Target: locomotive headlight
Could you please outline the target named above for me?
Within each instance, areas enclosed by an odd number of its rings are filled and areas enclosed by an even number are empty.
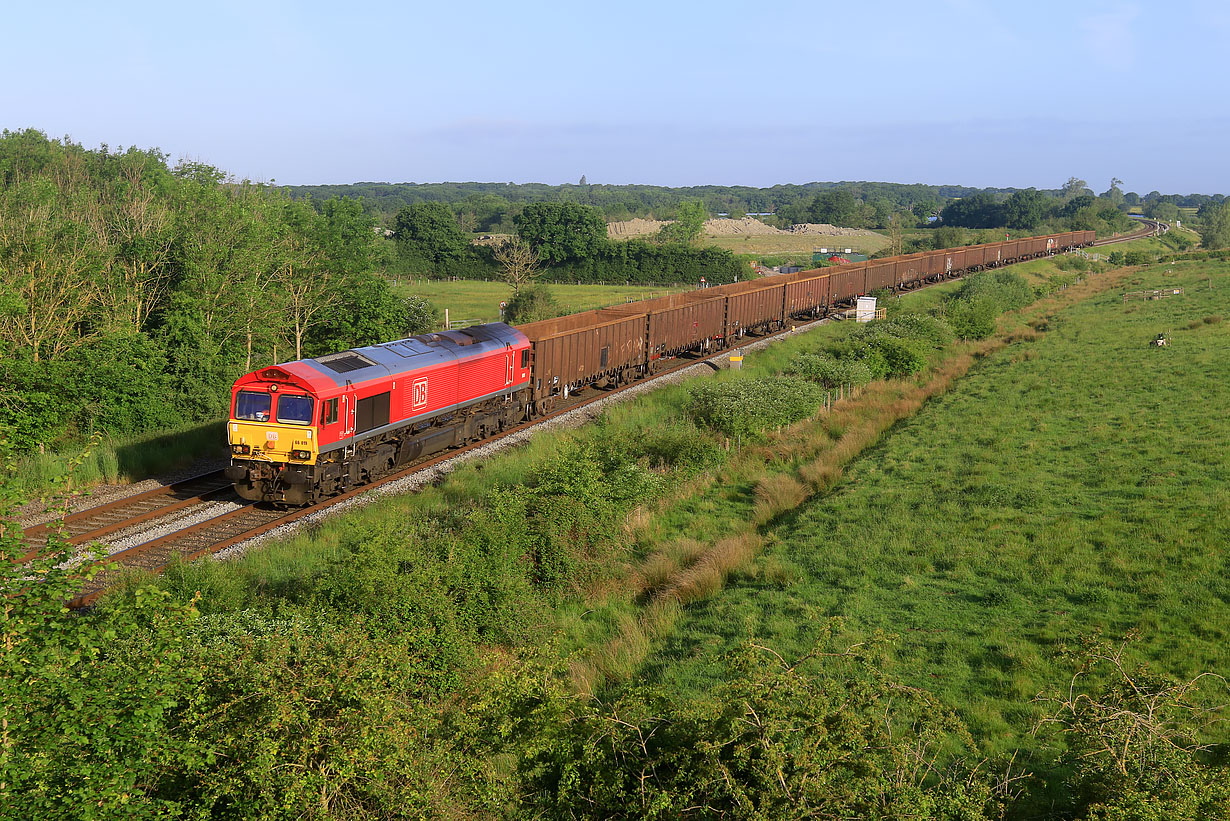
[[[234,454],[241,455],[248,455],[251,449],[247,444],[234,444],[231,449]]]
[[[291,452],[291,458],[297,460],[305,461],[311,458],[311,452],[307,450],[300,450],[296,449]]]

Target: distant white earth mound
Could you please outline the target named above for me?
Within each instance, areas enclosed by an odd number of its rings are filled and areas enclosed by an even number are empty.
[[[704,231],[707,236],[714,237],[748,235],[779,235],[796,234],[826,236],[863,236],[875,233],[862,229],[845,228],[826,224],[795,224],[788,230],[777,229],[751,217],[745,217],[741,219],[712,219],[704,222]],[[613,239],[622,239],[655,234],[670,221],[649,220],[637,218],[632,220],[608,223],[608,236]]]

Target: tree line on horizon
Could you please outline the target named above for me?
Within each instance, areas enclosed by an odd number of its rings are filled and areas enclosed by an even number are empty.
[[[1019,192],[1033,191],[1045,198],[1067,200],[1077,195],[1089,195],[1119,208],[1140,206],[1146,209],[1169,203],[1177,208],[1196,208],[1225,201],[1224,194],[1164,194],[1155,190],[1143,195],[1122,190],[1122,181],[1115,178],[1104,193],[1095,194],[1085,181],[1073,177],[1056,189],[1027,189],[851,181],[777,185],[765,188],[741,186],[699,186],[681,187],[590,184],[584,180],[576,184],[468,182],[460,183],[390,183],[364,182],[342,185],[280,186],[291,198],[321,200],[334,196],[362,197],[365,209],[388,225],[404,206],[427,202],[442,202],[454,212],[463,230],[472,233],[513,233],[516,216],[526,204],[541,202],[572,203],[596,208],[607,222],[638,218],[674,219],[681,204],[699,200],[708,214],[739,218],[749,214],[767,215],[765,221],[780,227],[806,222],[821,222],[849,227],[888,228],[892,213],[910,212],[921,221],[939,214],[950,202],[980,195],[1002,201]],[[834,199],[833,192],[848,194],[851,199]]]

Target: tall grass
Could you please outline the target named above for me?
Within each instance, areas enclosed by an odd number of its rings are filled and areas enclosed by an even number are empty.
[[[224,459],[226,455],[224,426],[222,422],[196,424],[171,430],[151,432],[126,438],[100,437],[94,445],[83,443],[77,448],[54,453],[35,454],[22,458],[18,464],[18,484],[24,494],[37,495],[67,475],[70,489],[82,489],[102,483],[123,483],[139,481],[185,467],[203,459]],[[85,458],[70,471],[69,466],[80,458],[85,450]]]

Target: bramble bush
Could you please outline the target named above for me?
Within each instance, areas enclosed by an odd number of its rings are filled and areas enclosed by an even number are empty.
[[[100,568],[66,565],[72,548],[53,530],[43,557],[23,565],[26,544],[14,518],[18,505],[12,444],[0,437],[0,597],[0,728],[0,818],[141,819],[179,816],[182,808],[177,796],[159,798],[156,794],[168,771],[189,771],[209,763],[209,748],[191,735],[177,738],[178,714],[198,703],[203,670],[191,660],[191,643],[185,636],[197,614],[193,606],[170,604],[167,594],[148,586],[137,586],[130,597],[92,615],[77,615],[65,606]]]
[[[986,339],[995,331],[997,317],[1001,312],[996,302],[988,297],[975,300],[953,300],[945,306],[947,322],[961,339],[970,340]]]
[[[932,351],[940,349],[953,340],[953,330],[940,318],[918,314],[902,314],[887,320],[870,322],[856,329],[845,341],[830,345],[824,352],[796,354],[787,367],[787,372],[817,383],[828,390],[842,385],[863,385],[875,379],[909,376],[920,372],[927,366]]]
[[[728,676],[704,701],[680,699],[676,694],[650,688],[629,689],[606,701],[570,701],[547,697],[523,712],[508,734],[524,745],[519,767],[530,804],[547,818],[673,819],[682,817],[747,819],[834,818],[961,818],[970,821],[999,817],[1002,805],[1000,782],[962,757],[974,753],[974,743],[959,719],[926,692],[882,679],[870,665],[841,653],[820,663],[811,657],[789,665],[773,652],[749,642],[727,658]]]
[[[567,312],[558,302],[547,286],[540,284],[523,287],[516,295],[510,298],[504,312],[504,321],[509,324],[517,325],[557,317]]]
[[[813,414],[819,406],[822,394],[817,386],[805,379],[791,376],[777,376],[746,379],[726,379],[701,383],[691,387],[687,413],[697,422],[729,436],[755,436],[772,427],[788,424]]]
[[[842,385],[864,385],[872,380],[872,373],[866,362],[852,356],[838,358],[826,353],[802,353],[795,356],[787,366],[788,372],[818,384],[827,390]]]
[[[999,312],[1018,309],[1034,301],[1035,294],[1023,277],[1012,271],[992,270],[977,273],[965,279],[953,297],[954,300],[963,300],[972,301],[985,298],[994,302],[998,307]]]
[[[1003,312],[1020,308],[1032,302],[1036,297],[1036,293],[1020,275],[1012,271],[995,270],[977,273],[963,281],[961,287],[945,304],[945,320],[959,338],[968,340],[985,339],[995,331],[997,317]]]
[[[720,447],[709,432],[701,429],[688,418],[644,431],[642,435],[624,444],[632,458],[644,458],[651,469],[674,471],[684,475],[690,475],[718,463],[721,457]]]

